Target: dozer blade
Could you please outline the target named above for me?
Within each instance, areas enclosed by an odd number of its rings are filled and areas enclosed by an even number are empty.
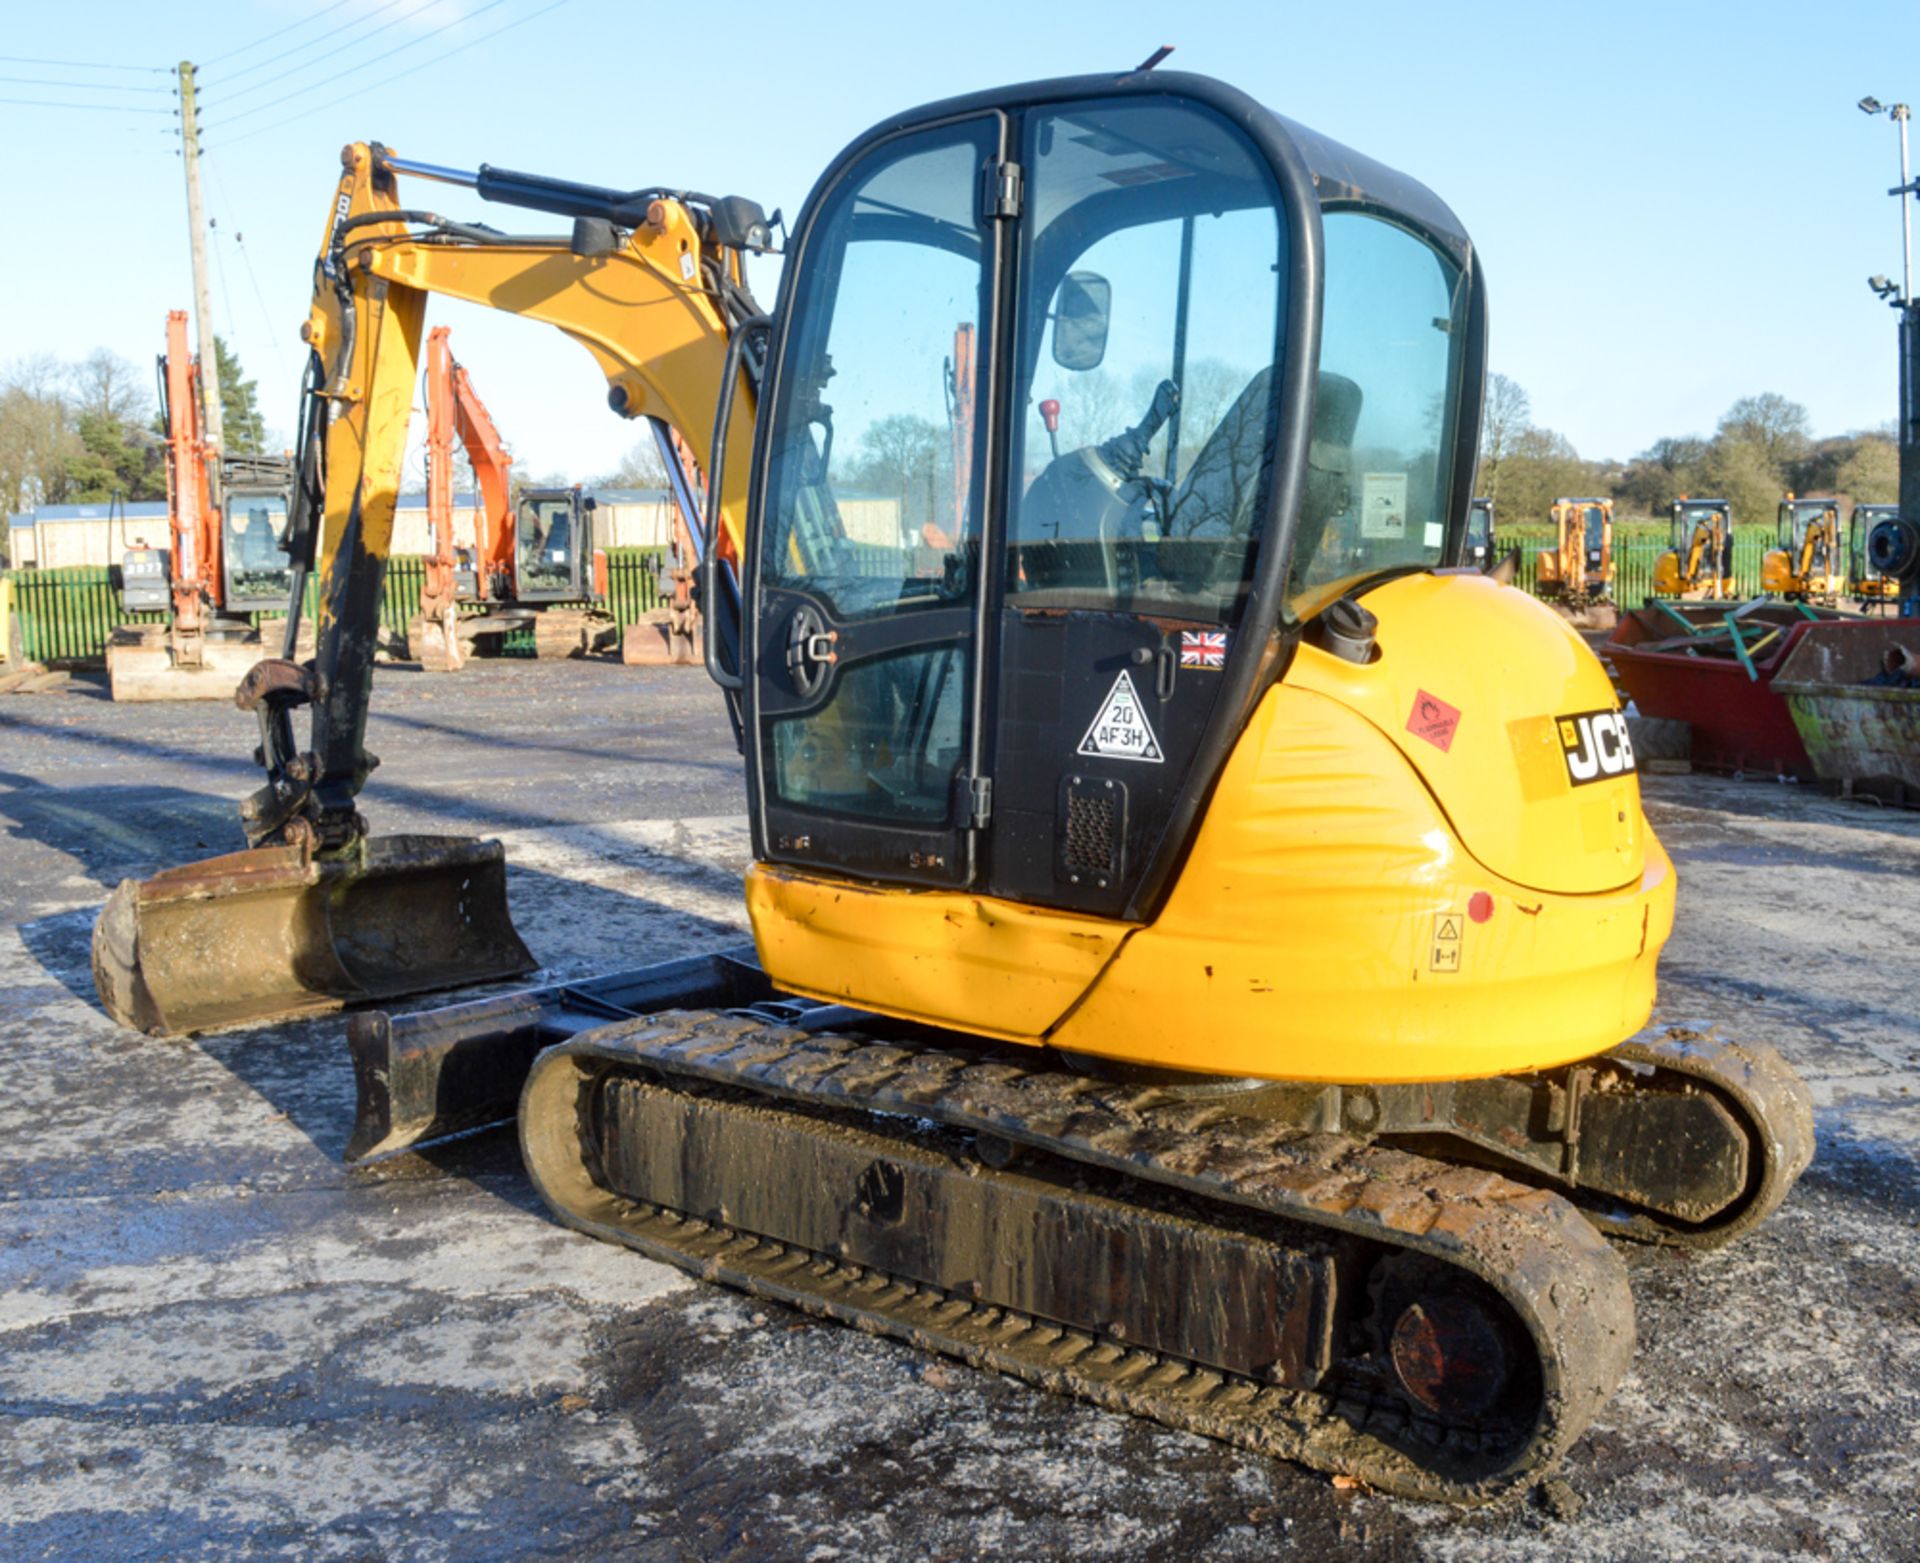
[[[121,1024],[154,1035],[176,1035],[337,1009],[349,1004],[509,978],[536,968],[507,913],[504,852],[498,841],[424,835],[371,837],[340,859],[313,858],[296,847],[265,847],[221,856],[119,884],[96,923],[92,948],[94,980],[102,1006]]]
[[[263,657],[260,639],[231,640],[207,639],[202,646],[200,666],[179,666],[164,634],[141,635],[125,630],[117,632],[106,653],[111,698],[117,702],[142,701],[233,700],[234,692],[248,671]]]
[[[357,1090],[356,1119],[343,1159],[352,1166],[421,1144],[515,1118],[523,1084],[536,1056],[546,1048],[608,1023],[669,1008],[763,1006],[771,1014],[785,1014],[749,943],[720,952],[671,960],[573,983],[514,990],[501,995],[401,1014],[372,1010],[355,1015],[347,1028]],[[798,1000],[807,1009],[825,1008]]]

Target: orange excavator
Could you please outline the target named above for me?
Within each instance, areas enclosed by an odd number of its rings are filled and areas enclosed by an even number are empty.
[[[106,654],[114,700],[224,699],[264,652],[250,614],[286,608],[293,571],[281,545],[288,523],[291,464],[282,457],[219,455],[206,440],[199,364],[188,348],[186,311],[169,311],[166,354],[159,362],[159,388],[167,438],[169,548],[132,546],[122,558],[124,612],[167,611],[168,623],[127,622],[115,630]]]
[[[512,458],[465,368],[452,357],[446,327],[437,327],[429,335],[426,367],[428,512],[433,551],[428,555],[419,612],[408,627],[409,654],[429,670],[448,671],[462,666],[468,654],[517,630],[532,629],[540,657],[573,657],[611,644],[614,622],[605,609],[608,584],[605,551],[593,547],[592,522],[596,502],[577,487],[525,489],[514,503],[511,480]],[[479,502],[473,514],[473,546],[465,550],[454,542],[452,466],[456,438],[473,469]],[[461,602],[486,605],[486,613],[464,616],[458,611]]]

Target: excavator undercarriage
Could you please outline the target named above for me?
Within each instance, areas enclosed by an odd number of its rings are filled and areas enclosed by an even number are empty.
[[[1655,1028],[1579,1065],[1485,1080],[1396,1086],[1315,1086],[1142,1071],[955,1034],[779,992],[747,947],[431,1011],[356,1016],[350,1032],[360,1103],[348,1160],[367,1161],[517,1113],[525,1165],[561,1220],[703,1277],[1113,1408],[1426,1498],[1480,1502],[1534,1479],[1559,1456],[1609,1395],[1632,1351],[1632,1299],[1605,1236],[1710,1248],[1741,1237],[1777,1209],[1814,1152],[1810,1097],[1773,1050],[1688,1028]]]

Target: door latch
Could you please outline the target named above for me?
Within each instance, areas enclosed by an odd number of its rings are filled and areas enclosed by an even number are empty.
[[[824,687],[833,664],[837,662],[838,631],[829,630],[819,612],[810,605],[803,604],[795,612],[789,624],[786,664],[796,693],[808,698]]]

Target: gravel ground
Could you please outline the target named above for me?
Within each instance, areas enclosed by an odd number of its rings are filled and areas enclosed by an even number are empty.
[[[511,1134],[490,1133],[351,1175],[338,1165],[352,1116],[352,1085],[338,1017],[169,1044],[120,1033],[94,1005],[86,957],[92,917],[118,878],[241,845],[231,805],[252,783],[249,721],[223,704],[115,707],[93,683],[0,705],[0,1529],[6,1558],[228,1557],[478,1559],[547,1554],[651,1558],[1245,1558],[1354,1551],[1387,1558],[1910,1557],[1920,1553],[1920,1166],[1920,1026],[1914,1021],[1913,930],[1920,925],[1920,817],[1837,803],[1798,789],[1697,777],[1648,778],[1649,811],[1683,874],[1679,922],[1664,965],[1662,1016],[1772,1039],[1807,1076],[1819,1102],[1820,1155],[1782,1214],[1746,1244],[1717,1256],[1627,1250],[1642,1343],[1635,1370],[1566,1463],[1557,1499],[1465,1514],[1336,1489],[1323,1477],[1082,1406],[720,1291],[557,1227],[530,1191]],[[697,672],[494,662],[447,679],[383,668],[368,742],[385,760],[366,797],[379,830],[477,830],[506,840],[516,921],[549,976],[573,977],[735,941],[747,841],[738,764],[720,707]]]

